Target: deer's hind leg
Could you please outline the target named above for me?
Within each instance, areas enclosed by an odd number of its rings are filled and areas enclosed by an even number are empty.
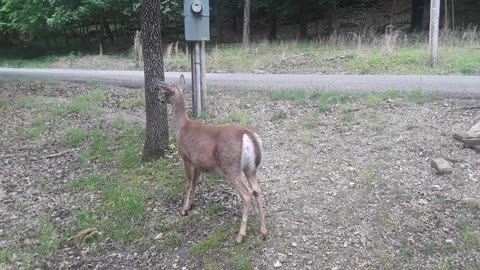
[[[237,236],[236,241],[238,243],[242,242],[246,234],[247,224],[249,213],[253,195],[253,191],[244,177],[241,171],[231,173],[225,173],[226,178],[229,183],[240,195],[242,199],[243,205],[243,210],[242,219],[240,224],[240,228]]]
[[[244,171],[246,177],[253,191],[253,196],[254,196],[257,203],[258,210],[260,218],[260,229],[263,241],[264,240],[265,240],[267,236],[267,231],[266,227],[265,214],[264,203],[262,191],[258,183],[258,179],[256,173],[256,171],[250,172],[248,172]]]

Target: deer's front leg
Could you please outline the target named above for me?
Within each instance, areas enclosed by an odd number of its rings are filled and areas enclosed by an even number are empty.
[[[192,204],[190,201],[190,195],[194,186],[194,182],[193,184],[194,179],[195,169],[193,165],[188,161],[184,159],[184,165],[186,176],[186,193],[185,197],[184,204],[180,212],[181,215],[184,216],[188,214],[188,210],[190,210]]]

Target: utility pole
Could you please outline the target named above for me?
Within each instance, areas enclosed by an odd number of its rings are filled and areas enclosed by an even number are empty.
[[[431,0],[430,17],[429,43],[429,63],[431,67],[435,67],[438,62],[438,57],[439,35],[439,29],[440,7],[440,0]]]

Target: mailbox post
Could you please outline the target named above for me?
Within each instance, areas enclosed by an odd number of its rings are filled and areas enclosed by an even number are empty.
[[[190,42],[191,69],[192,75],[192,99],[194,114],[197,117],[201,116],[202,110],[206,109],[206,64],[205,41],[210,41],[210,28],[209,21],[210,15],[209,4],[209,0],[184,0],[184,18],[185,40]]]

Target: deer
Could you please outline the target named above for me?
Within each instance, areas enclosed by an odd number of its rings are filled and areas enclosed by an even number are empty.
[[[235,241],[241,244],[246,234],[247,222],[253,198],[256,200],[260,219],[260,227],[261,237],[264,241],[267,236],[264,205],[261,188],[258,182],[257,171],[260,164],[263,149],[261,140],[255,132],[238,124],[216,125],[190,120],[186,113],[185,98],[183,91],[186,85],[185,78],[181,75],[178,84],[169,85],[163,82],[156,82],[159,92],[159,101],[171,105],[175,124],[177,152],[183,161],[186,177],[186,192],[183,206],[180,211],[181,216],[186,216],[194,206],[195,192],[201,173],[211,173],[222,174],[231,187],[240,195],[243,206],[243,211],[239,231]]]

